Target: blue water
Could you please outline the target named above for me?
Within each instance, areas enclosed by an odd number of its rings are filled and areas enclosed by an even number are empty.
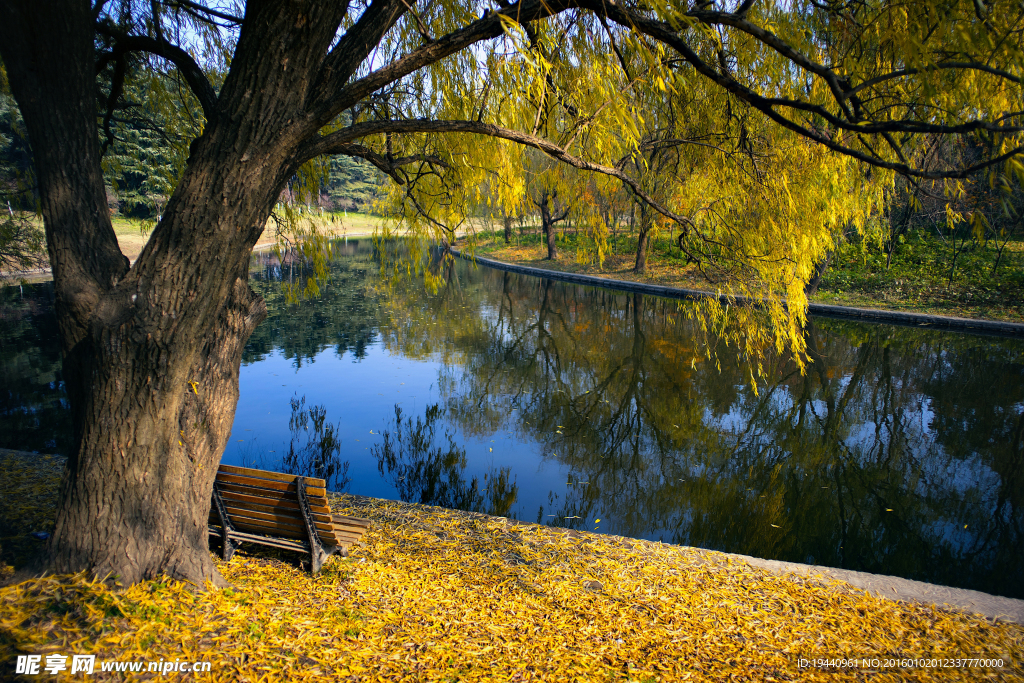
[[[807,327],[811,362],[803,375],[786,355],[770,355],[755,393],[742,358],[717,341],[718,366],[709,360],[680,303],[455,264],[438,292],[429,292],[417,278],[387,287],[379,276],[379,256],[368,241],[338,244],[331,275],[318,298],[288,302],[281,285],[304,276],[297,265],[283,267],[268,255],[253,260],[250,283],[267,300],[269,317],[251,337],[240,371],[240,398],[223,462],[320,476],[314,467],[286,463],[284,454],[318,442],[315,432],[289,423],[312,407],[321,410],[340,442],[330,455],[332,488],[362,495],[473,510],[547,524],[663,541],[769,558],[887,574],[1024,598],[1024,341],[929,330],[816,319]],[[0,447],[65,453],[71,443],[52,313],[52,288],[45,284],[0,292]]]

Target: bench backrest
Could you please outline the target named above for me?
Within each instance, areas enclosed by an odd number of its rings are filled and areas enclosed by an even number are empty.
[[[298,489],[300,478],[303,483],[317,533],[322,544],[335,547],[347,539],[337,536],[326,494],[325,480],[227,465],[220,465],[216,478],[216,484],[233,525],[239,530],[307,541],[308,537],[299,502]],[[210,522],[219,525],[216,509],[211,509]]]

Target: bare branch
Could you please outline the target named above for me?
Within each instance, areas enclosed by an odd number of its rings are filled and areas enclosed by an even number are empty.
[[[166,3],[169,7],[178,7],[200,13],[223,20],[235,25],[241,25],[243,22],[243,18],[212,9],[198,3],[187,0],[167,0]]]
[[[827,84],[838,104],[848,119],[856,120],[846,106],[843,87],[835,73],[830,69],[818,63],[796,50],[773,33],[745,19],[742,12],[728,13],[696,11],[689,14],[707,25],[723,25],[732,27],[750,35],[802,68],[822,78]]]
[[[625,27],[639,31],[664,43],[675,50],[700,73],[781,125],[835,151],[878,167],[890,169],[904,175],[930,179],[963,178],[977,171],[1001,162],[1024,151],[1024,145],[1004,154],[959,170],[943,172],[921,170],[902,163],[894,163],[846,146],[779,113],[775,107],[786,107],[820,116],[838,129],[858,134],[907,133],[960,134],[982,130],[1001,133],[1012,133],[1024,130],[1024,126],[1002,126],[979,120],[968,121],[957,125],[939,125],[910,120],[866,123],[855,123],[836,116],[821,106],[785,98],[767,98],[708,64],[666,23],[649,19],[620,5],[608,5],[599,0],[581,0],[581,4],[596,13],[604,13],[613,21]]]
[[[97,63],[97,71],[102,70],[109,61],[116,60],[126,52],[147,52],[168,60],[176,66],[202,107],[207,120],[211,122],[216,119],[217,109],[217,93],[196,61],[182,48],[169,42],[148,36],[124,34],[107,22],[102,22],[96,27],[99,33],[113,39],[114,43],[112,51],[101,56]]]
[[[935,70],[948,69],[954,69],[975,70],[991,74],[1018,84],[1022,83],[1022,79],[1008,72],[977,62],[943,62],[924,68],[912,68],[899,70],[870,79],[845,92],[844,96],[848,98],[865,89],[886,81]]]
[[[392,159],[378,154],[369,148],[358,144],[348,143],[338,145],[332,149],[331,154],[340,154],[364,159],[389,176],[399,185],[405,184],[405,178],[398,172],[402,167],[414,162],[423,162],[444,167],[448,167],[447,163],[437,156],[424,154],[411,155]]]

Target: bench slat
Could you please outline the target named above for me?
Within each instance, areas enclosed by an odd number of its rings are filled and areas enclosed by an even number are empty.
[[[280,491],[297,491],[297,485],[294,481],[288,482],[260,479],[218,472],[216,479],[218,482],[257,487],[263,489],[268,489]],[[307,485],[306,490],[307,494],[312,497],[324,497],[326,492],[325,486],[315,487]]]
[[[291,501],[285,498],[272,498],[239,493],[234,491],[222,490],[222,496],[226,502],[229,500],[244,503],[250,503],[278,509],[294,510],[299,511],[300,507],[297,501]],[[311,511],[315,513],[327,514],[331,513],[329,507],[314,505],[311,504]]]
[[[233,542],[250,542],[312,554],[312,572],[317,572],[326,557],[358,542],[370,525],[369,520],[332,513],[326,494],[326,484],[322,479],[302,478],[303,489],[299,489],[300,479],[294,475],[223,465],[218,468],[214,500],[209,519],[210,533],[224,537],[223,558],[228,561],[234,551]],[[221,529],[221,514],[225,515],[230,531]],[[314,543],[310,544],[307,520],[315,534]]]
[[[359,540],[361,537],[360,535],[346,534],[341,534],[336,531],[334,535],[337,540],[338,544],[345,545],[351,545]]]
[[[309,552],[309,547],[308,543],[289,540],[236,531],[231,533],[232,539],[257,543],[259,544],[307,553]],[[209,532],[223,537],[222,528],[210,526]]]
[[[303,528],[267,521],[244,518],[238,519],[232,518],[232,524],[239,530],[247,530],[277,536],[302,540],[307,539],[307,531]],[[336,545],[335,537],[333,533],[318,530],[317,534],[321,541],[327,545]]]
[[[278,523],[295,527],[301,530],[305,531],[305,524],[303,519],[299,517],[262,512],[236,507],[226,504],[227,511],[232,522],[242,519],[250,519]],[[314,526],[318,531],[328,533],[335,529],[334,524],[314,521]]]
[[[268,479],[286,482],[294,482],[297,475],[274,472],[263,470],[226,465],[220,465],[218,469],[218,473],[222,472],[239,475],[263,479]],[[308,477],[304,477],[308,485],[317,488],[325,488],[326,484],[325,480],[317,478]]]
[[[307,539],[307,532],[301,520],[297,523],[289,521],[279,521],[271,519],[263,519],[245,514],[229,514],[230,520],[234,528],[253,527],[259,527],[261,531],[265,528],[274,530],[283,533],[287,532],[290,537]],[[334,528],[328,528],[324,525],[316,525],[317,536],[329,541],[334,537]],[[219,521],[214,514],[208,518],[208,524],[219,525]]]
[[[231,517],[231,524],[234,529],[258,529],[262,534],[264,531],[264,524],[272,524],[274,523],[253,518],[239,517]],[[280,535],[285,535],[290,538],[297,538],[303,540],[308,540],[304,529],[297,526],[283,525],[283,528],[272,531],[266,531],[266,533],[274,533]],[[208,524],[215,525],[219,525],[219,520],[211,516],[208,520]],[[318,532],[318,535],[325,532]]]
[[[299,511],[256,509],[264,506],[236,506],[225,501],[227,511],[231,516],[238,515],[254,517],[262,519],[282,521],[299,525],[303,525],[303,520]],[[329,515],[313,513],[312,518],[318,528],[332,528],[334,524]]]
[[[248,495],[261,496],[277,500],[284,500],[294,502],[298,500],[297,490],[293,488],[289,491],[283,491],[233,483],[225,482],[217,480],[218,487],[223,491],[234,491]],[[329,507],[329,502],[326,496],[319,496],[307,495],[307,500],[313,505],[324,507]]]
[[[332,513],[331,517],[336,524],[340,523],[352,526],[356,526],[364,528],[368,528],[370,525],[370,520],[361,518],[353,517]]]
[[[300,511],[293,509],[287,509],[262,505],[246,503],[241,503],[231,500],[225,498],[225,509],[237,511],[241,510],[243,514],[260,513],[260,515],[271,515],[277,518],[279,517],[288,521],[295,520],[301,525],[302,519],[299,515]],[[327,515],[317,513],[313,513],[312,517],[315,522],[322,525],[330,523],[324,520],[328,519]],[[216,518],[216,510],[211,510],[211,518]]]

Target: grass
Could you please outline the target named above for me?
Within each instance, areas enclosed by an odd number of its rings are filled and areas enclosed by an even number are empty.
[[[951,248],[939,236],[919,232],[901,244],[890,267],[886,268],[885,253],[876,245],[861,241],[845,244],[835,256],[812,302],[1024,323],[1024,240],[1011,241],[1002,256],[996,275],[991,274],[997,257],[993,243],[971,243],[957,256],[956,267],[950,279]],[[511,245],[505,245],[501,232],[480,232],[478,238],[477,253],[500,260],[547,269],[693,289],[716,289],[700,275],[694,265],[686,265],[678,249],[667,239],[656,239],[648,256],[647,271],[640,276],[632,272],[635,258],[636,238],[624,235],[609,239],[610,252],[606,257],[603,268],[597,267],[593,242],[582,235],[563,234],[559,241],[560,258],[554,262],[545,259],[546,249],[538,230],[516,236]]]
[[[381,222],[381,217],[351,212],[334,212],[315,217],[314,221],[328,236],[335,237],[370,235]],[[123,253],[132,261],[137,258],[149,237],[151,231],[143,229],[144,223],[115,216],[112,221],[119,245]],[[256,248],[265,248],[276,244],[276,236],[271,222],[257,243]]]
[[[381,217],[351,212],[334,212],[315,219],[318,225],[325,230],[327,234],[334,237],[370,235],[381,222]],[[142,221],[114,215],[111,222],[122,253],[132,261],[138,257],[152,233],[152,225]],[[264,248],[274,244],[276,239],[272,227],[268,227],[257,243],[257,248]],[[39,223],[41,228],[41,219],[36,219]]]
[[[94,654],[98,661],[210,661],[211,672],[190,675],[196,680],[491,681],[864,680],[974,680],[981,674],[1002,681],[1023,677],[1024,628],[933,607],[878,599],[841,583],[756,569],[719,553],[506,522],[502,518],[352,496],[334,496],[332,506],[340,512],[370,518],[373,526],[349,558],[330,560],[315,578],[297,566],[299,556],[258,549],[217,564],[232,588],[205,591],[162,577],[121,590],[79,575],[36,578],[0,588],[0,666],[9,667],[17,654]],[[966,657],[1004,659],[1004,668],[819,669],[798,667],[799,657],[865,658]],[[6,473],[27,463],[7,458],[2,464]],[[99,674],[94,677],[123,679],[126,674]]]

